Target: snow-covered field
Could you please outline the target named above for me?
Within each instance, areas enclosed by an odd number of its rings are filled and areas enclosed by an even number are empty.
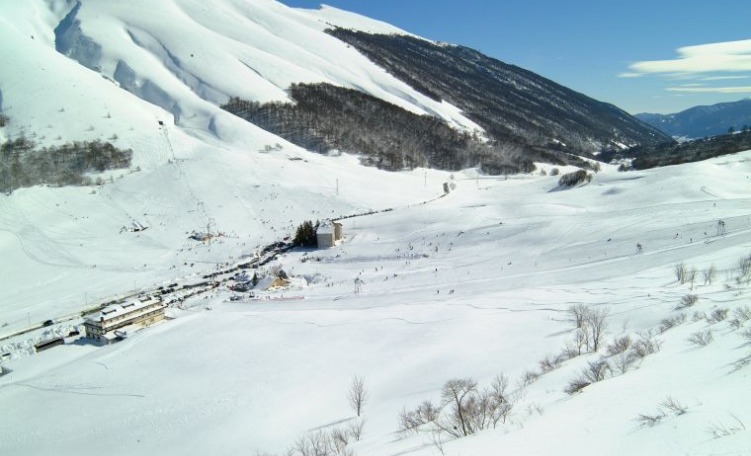
[[[290,10],[275,2],[223,1],[209,12],[194,0],[148,2],[152,15],[138,15],[114,2],[85,2],[79,13],[83,32],[102,45],[100,75],[55,52],[53,28],[68,12],[65,2],[12,2],[0,16],[0,43],[0,79],[1,107],[12,123],[0,130],[1,140],[24,134],[44,145],[68,140],[116,137],[115,144],[135,150],[133,168],[114,172],[102,187],[24,188],[0,198],[0,337],[135,291],[209,273],[289,235],[303,221],[392,208],[386,212],[343,220],[346,241],[330,250],[292,250],[264,268],[280,267],[308,285],[271,294],[305,299],[232,302],[225,288],[168,311],[172,318],[111,346],[99,347],[79,341],[32,355],[22,350],[31,334],[0,342],[6,374],[0,377],[0,455],[147,454],[284,454],[302,436],[344,428],[358,421],[346,398],[353,376],[363,378],[367,394],[362,438],[347,447],[359,455],[487,455],[494,454],[751,455],[751,326],[742,309],[751,305],[748,279],[739,279],[739,260],[751,256],[751,151],[678,167],[622,173],[607,165],[588,185],[563,191],[557,187],[558,177],[540,174],[499,178],[428,170],[388,173],[360,166],[354,155],[313,155],[218,110],[223,96],[280,97],[289,81],[329,80],[389,96],[417,111],[436,112],[464,128],[474,127],[450,106],[437,106],[319,32],[330,21],[384,30],[385,26],[329,8],[319,12]],[[485,388],[498,373],[507,376],[513,407],[504,424],[455,440],[429,431],[400,435],[398,415],[428,400],[440,402],[442,386],[450,379],[472,378]],[[609,312],[600,350],[565,360],[560,356],[577,336],[568,308],[579,305]],[[160,86],[168,98],[137,97],[113,84],[118,60],[126,62],[139,78]],[[623,355],[609,355],[608,346],[623,336],[655,342],[661,349],[626,366]],[[588,364],[602,359],[612,367],[601,380],[572,395],[563,392]],[[225,234],[208,245],[188,239],[190,232],[208,230]],[[697,271],[694,283],[678,284],[674,269],[679,263]],[[187,55],[207,52],[213,39],[212,65],[189,65]],[[227,65],[243,55],[257,64],[248,72]],[[707,331],[713,340],[705,346],[688,341]],[[197,33],[195,40],[178,40],[183,26]],[[690,308],[676,310],[688,294],[699,298]],[[273,74],[279,54],[293,64]],[[440,199],[444,182],[454,183],[455,190]],[[713,264],[717,272],[710,284],[703,277]],[[172,18],[171,27],[159,27],[161,14]],[[231,27],[218,27],[229,17],[238,22]],[[128,232],[134,221],[148,230]],[[292,47],[301,39],[317,46]],[[660,405],[671,399],[681,407]],[[232,71],[237,80],[221,80]]]
[[[0,434],[4,454],[74,454],[95,441],[108,441],[108,451],[117,454],[251,454],[255,451],[284,452],[301,434],[354,419],[345,397],[352,375],[364,378],[369,395],[363,439],[351,447],[359,454],[437,454],[429,433],[398,438],[398,413],[427,399],[439,400],[442,384],[452,378],[472,377],[483,385],[503,372],[516,392],[525,371],[539,371],[538,361],[560,354],[576,333],[566,309],[580,303],[609,310],[608,326],[601,352],[571,359],[524,388],[506,425],[443,445],[446,454],[490,454],[501,448],[521,454],[575,454],[581,451],[609,454],[749,454],[749,432],[738,425],[751,423],[748,367],[735,364],[751,354],[742,333],[751,323],[732,328],[733,310],[748,305],[748,284],[734,281],[739,259],[751,253],[751,202],[746,193],[751,160],[749,152],[706,162],[645,172],[620,173],[605,169],[589,186],[556,192],[556,177],[479,178],[455,174],[456,191],[436,201],[344,221],[346,242],[330,250],[292,251],[278,261],[294,277],[318,277],[306,287],[282,293],[305,296],[305,300],[229,302],[230,291],[222,291],[173,319],[106,348],[76,343],[6,363],[13,371],[0,379],[0,398],[7,413]],[[620,374],[612,356],[613,375],[571,396],[563,391],[586,362],[608,355],[604,347],[616,338],[652,329],[663,348]],[[654,427],[642,427],[636,418],[641,414],[656,414],[668,396],[689,408],[683,416],[668,416]],[[673,267],[681,261],[699,271],[693,290],[676,282]],[[704,347],[688,342],[692,334],[710,328],[715,341]],[[375,181],[398,187],[400,179],[424,180],[421,176],[379,175]],[[685,323],[660,334],[660,321],[684,313]],[[691,309],[675,311],[686,294],[696,294],[700,299]],[[700,273],[714,264],[718,270],[714,283],[705,285]],[[710,323],[707,319],[715,309],[729,309],[727,320]],[[717,236],[717,221],[726,221],[726,235]],[[728,436],[714,437],[714,427],[728,430]],[[354,278],[363,280],[361,293],[355,294]]]

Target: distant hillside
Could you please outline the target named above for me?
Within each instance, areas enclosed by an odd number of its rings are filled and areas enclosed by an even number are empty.
[[[751,124],[751,99],[745,99],[740,101],[723,103],[707,106],[697,106],[678,113],[670,114],[656,114],[646,113],[636,114],[636,117],[674,137],[701,138],[728,133],[731,128],[736,131],[747,129]]]
[[[668,136],[612,105],[595,100],[531,72],[486,56],[477,51],[461,46],[438,44],[411,36],[375,34],[337,28],[327,32],[358,49],[374,62],[421,93],[435,100],[444,100],[458,107],[472,120],[482,127],[498,142],[523,144],[530,148],[556,149],[581,155],[641,144],[656,144],[670,140]]]
[[[720,135],[704,139],[700,139],[682,142],[667,142],[662,144],[650,146],[638,146],[619,153],[610,152],[603,154],[601,158],[605,160],[622,157],[627,158],[633,158],[632,167],[636,169],[645,169],[700,161],[723,155],[731,154],[751,149],[751,130],[730,134]]]

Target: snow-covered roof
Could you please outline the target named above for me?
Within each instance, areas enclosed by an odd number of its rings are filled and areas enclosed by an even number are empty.
[[[84,320],[91,322],[100,322],[102,319],[109,320],[122,315],[133,313],[159,302],[157,299],[150,297],[143,300],[132,300],[127,302],[109,305],[98,312],[88,316]]]
[[[317,234],[333,234],[334,232],[334,223],[330,220],[326,220],[320,224],[316,231]]]

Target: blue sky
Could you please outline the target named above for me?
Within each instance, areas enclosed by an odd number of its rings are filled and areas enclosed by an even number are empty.
[[[468,46],[500,60],[525,68],[596,99],[612,103],[631,113],[646,112],[673,113],[695,106],[737,100],[751,96],[751,0],[630,0],[496,0],[327,0],[281,0],[285,5],[315,9],[322,3],[384,21],[426,38]]]

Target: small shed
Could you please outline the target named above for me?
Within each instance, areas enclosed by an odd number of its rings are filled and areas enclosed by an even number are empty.
[[[326,220],[319,225],[316,232],[317,244],[319,248],[329,248],[335,246],[343,237],[343,225],[339,222],[330,220]]]

